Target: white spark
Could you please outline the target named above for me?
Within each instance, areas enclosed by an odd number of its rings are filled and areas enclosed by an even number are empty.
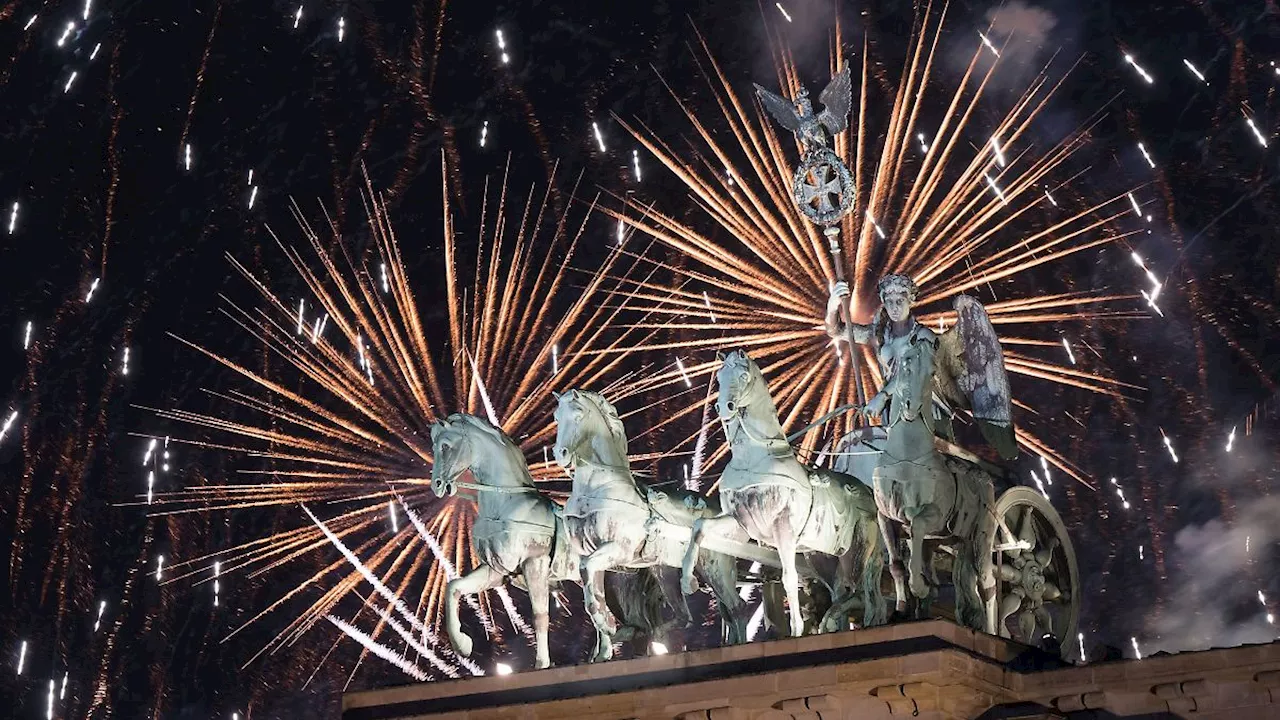
[[[633,155],[632,155],[634,175],[637,182],[641,182],[641,172],[638,155],[638,150],[633,149]]]
[[[252,209],[255,203],[258,190],[258,186],[254,186],[251,191],[251,195],[248,204],[248,208]]]
[[[1170,455],[1175,463],[1179,463],[1179,459],[1175,451],[1172,443],[1169,437],[1164,433],[1163,429],[1160,429],[1161,435],[1164,443]]]
[[[625,222],[620,218],[617,225],[616,232],[616,241],[618,246],[622,245],[624,241],[625,231]]]
[[[1153,170],[1155,168],[1155,164],[1152,158],[1142,142],[1138,142],[1137,146],[1146,161]]]
[[[780,12],[788,23],[792,22],[792,18],[783,7],[780,2],[775,2],[775,6]]]
[[[552,351],[552,375],[558,374],[559,366],[558,344],[553,344]]]
[[[1038,489],[1046,499],[1050,499],[1044,484],[1038,474],[1032,469],[1031,475],[1036,484]]]
[[[1258,598],[1260,603],[1265,606],[1266,604],[1266,599],[1264,594],[1260,589],[1257,593]]]
[[[1183,58],[1184,65],[1192,72],[1194,76],[1202,82],[1208,84],[1207,80],[1203,74],[1187,59]]]
[[[147,504],[151,505],[153,502],[154,472],[154,470],[148,472],[147,481]]]
[[[499,662],[495,667],[495,673],[498,675],[511,675],[514,671],[511,665]]]
[[[343,41],[345,33],[345,18],[340,16],[338,23],[338,38],[340,43]]]
[[[886,239],[886,235],[882,228],[878,224],[876,220],[871,213],[870,210],[866,210],[866,218],[871,222],[878,235],[882,240]]]
[[[710,319],[713,324],[717,324],[717,320],[712,308],[707,292],[705,290],[701,292],[704,300],[704,304],[708,312]]]
[[[122,369],[122,374],[127,376],[129,368],[129,363],[130,349],[126,346],[124,349]]]
[[[0,441],[2,441],[4,437],[8,432],[10,430],[18,415],[18,413],[15,409],[6,420],[2,426],[0,426]]]
[[[1062,344],[1068,355],[1070,362],[1074,365],[1076,364],[1076,360],[1070,345],[1065,337],[1060,340],[1062,340]]]
[[[65,695],[69,673],[64,673],[64,678],[62,679],[61,686],[59,692],[59,699],[61,700],[65,699]]]
[[[984,177],[990,187],[997,196],[1003,205],[1007,205],[1007,201],[1003,193],[989,174],[984,173]]]
[[[389,501],[388,506],[390,519],[393,533],[399,533],[397,514],[396,513],[394,501]]]
[[[27,641],[23,640],[21,644],[20,653],[17,669],[17,675],[21,676],[23,673],[25,665],[25,658],[27,651]]]
[[[1123,490],[1118,484],[1116,478],[1112,478],[1111,483],[1116,487],[1116,491],[1122,503],[1123,508],[1127,510],[1130,508],[1130,504],[1125,498]]]
[[[77,71],[72,71],[64,87],[64,93],[68,92],[75,79],[77,75]]]
[[[1230,453],[1232,450],[1236,431],[1236,427],[1233,427],[1229,434],[1226,446],[1226,452]]]
[[[94,293],[98,287],[100,282],[100,278],[95,278],[85,298],[86,303],[90,302],[92,297]]]
[[[82,16],[83,20],[87,21],[89,17],[92,1],[93,0],[85,0],[85,4]]]
[[[358,352],[358,363],[362,370],[366,367],[366,360],[364,352],[364,347],[362,338],[358,333],[356,345]]]
[[[502,64],[509,64],[509,56],[506,50],[506,44],[501,28],[495,31]]]
[[[1047,483],[1050,487],[1053,483],[1050,474],[1049,468],[1046,459],[1042,454],[1039,459],[1044,476]]]
[[[601,132],[596,121],[592,121],[592,126],[595,138],[597,142],[600,151],[605,153],[606,147]]]
[[[477,365],[469,352],[467,354],[473,373],[473,380],[480,395],[483,404],[485,408],[488,419],[494,427],[501,427],[483,381],[479,374]]]
[[[186,170],[190,170],[192,162],[192,150],[190,144],[186,144],[184,151],[184,165]]]
[[[1250,550],[1250,544],[1251,536],[1246,536],[1246,541],[1245,548],[1246,554],[1249,554]]]
[[[162,574],[164,562],[164,555],[159,555],[157,559],[156,580],[158,581],[162,579]]]
[[[56,42],[56,46],[62,47],[69,36],[75,29],[75,23],[69,21],[62,34]]]
[[[250,168],[248,171],[246,185],[252,187],[253,185],[253,181],[254,169]]]
[[[660,656],[668,654],[669,650],[663,643],[656,641],[651,641],[651,651],[653,655]]]
[[[382,287],[384,294],[389,294],[389,281],[388,279],[386,263],[385,262],[380,265]]]
[[[1084,642],[1084,633],[1078,633],[1079,654],[1081,664],[1085,663],[1087,659]]]
[[[1044,192],[1045,197],[1047,198],[1054,207],[1058,207],[1058,203],[1056,201],[1046,188]]]
[[[692,384],[690,379],[687,374],[684,366],[680,357],[676,357],[675,361],[679,372],[687,388],[691,388]]]
[[[303,316],[304,308],[304,299],[299,299],[298,313],[297,328],[296,335],[302,335],[304,331],[304,320]]]
[[[24,337],[23,348],[24,350],[29,348],[33,329],[33,324],[30,320],[26,324]]]
[[[98,611],[93,630],[95,634],[99,630],[101,622],[106,606],[106,600],[101,600],[99,606]]]
[[[726,164],[725,171],[727,181],[727,185],[732,186],[735,184],[733,174],[730,168]]]
[[[1149,214],[1144,216],[1142,212],[1139,204],[1132,192],[1128,192],[1127,195],[1130,201],[1136,215],[1144,219],[1147,223],[1151,222],[1152,217]]]
[[[923,133],[918,133],[917,138],[921,146],[923,152],[927,154],[929,152],[930,148],[927,142]]]
[[[8,227],[8,233],[13,234],[15,230],[18,216],[19,206],[19,202],[15,201],[12,206],[10,219]]]
[[[1141,653],[1139,648],[1138,643],[1135,637],[1131,637],[1131,643],[1135,653],[1136,659],[1142,659]]]
[[[46,720],[53,720],[53,716],[55,693],[55,688],[56,684],[55,680],[51,678],[49,681],[47,697],[47,701]]]
[[[990,144],[994,152],[998,165],[1002,168],[1006,166],[1006,160],[999,145],[997,138],[991,137]]]
[[[411,677],[419,681],[425,681],[429,678],[428,674],[420,669],[406,658],[395,651],[379,643],[371,637],[340,619],[332,615],[326,615],[327,619],[350,637],[358,642],[372,653],[394,665]]]
[[[1131,65],[1148,84],[1154,84],[1154,78],[1149,74],[1139,65],[1131,54],[1127,54],[1123,57],[1127,63]]]
[[[1256,125],[1253,119],[1246,114],[1244,115],[1248,126],[1253,133],[1255,137],[1264,149],[1269,146],[1265,137]]]
[[[1156,305],[1154,295],[1149,295],[1145,290],[1140,290],[1140,293],[1146,300],[1149,306],[1157,312],[1163,318],[1164,314],[1160,308]]]
[[[1144,560],[1144,546],[1139,544],[1138,548],[1138,552],[1140,560]]]
[[[295,14],[293,28],[298,30],[303,13],[303,6],[300,4]]]
[[[101,43],[97,43],[94,48],[89,57],[90,62],[95,59],[97,54],[101,47]]]
[[[488,120],[485,120],[482,125],[482,130],[480,140],[480,147],[483,148],[486,146],[487,140],[487,134],[489,122]]]
[[[24,31],[30,28],[36,21],[38,17],[38,14],[33,14],[26,23],[23,27]]]
[[[1000,58],[1000,53],[987,36],[983,32],[978,32],[983,44],[994,54],[996,58]]]

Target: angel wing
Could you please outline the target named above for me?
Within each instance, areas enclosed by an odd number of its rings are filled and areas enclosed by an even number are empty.
[[[935,378],[938,393],[953,407],[969,410],[981,429],[984,436],[1004,459],[1013,459],[1018,454],[1012,417],[1011,394],[998,338],[982,305],[972,297],[961,295],[953,301],[959,322],[939,337],[938,350],[935,354]]]
[[[798,131],[801,125],[799,117],[792,102],[764,88],[758,84],[754,84],[759,99],[772,116],[786,129],[794,133]]]
[[[817,119],[827,130],[832,136],[844,130],[848,125],[848,118],[852,104],[852,83],[850,69],[847,64],[840,72],[836,74],[819,96],[819,100],[824,107]]]

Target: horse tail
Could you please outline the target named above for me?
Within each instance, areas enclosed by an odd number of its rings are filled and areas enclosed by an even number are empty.
[[[864,610],[863,627],[871,627],[886,624],[888,620],[888,609],[881,586],[887,553],[883,538],[880,532],[877,516],[873,513],[870,517],[864,515],[859,521],[860,531],[863,538],[862,568],[860,584]]]

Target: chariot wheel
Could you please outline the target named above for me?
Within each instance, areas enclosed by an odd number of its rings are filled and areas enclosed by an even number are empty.
[[[1078,569],[1074,548],[1058,513],[1043,495],[1028,487],[1018,486],[1005,491],[996,502],[995,511],[997,526],[990,543],[995,587],[993,595],[988,601],[988,632],[1030,645],[1059,651],[1066,660],[1079,659],[1076,637],[1080,608],[1080,592]]]

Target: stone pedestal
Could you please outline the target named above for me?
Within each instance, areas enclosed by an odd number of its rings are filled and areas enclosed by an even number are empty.
[[[1112,718],[1129,716],[1251,720],[1280,718],[1280,643],[1168,655],[1075,667],[1017,643],[974,632],[945,621],[932,621],[621,661],[351,693],[344,697],[342,720],[570,720],[867,720],[908,717],[920,720]]]

